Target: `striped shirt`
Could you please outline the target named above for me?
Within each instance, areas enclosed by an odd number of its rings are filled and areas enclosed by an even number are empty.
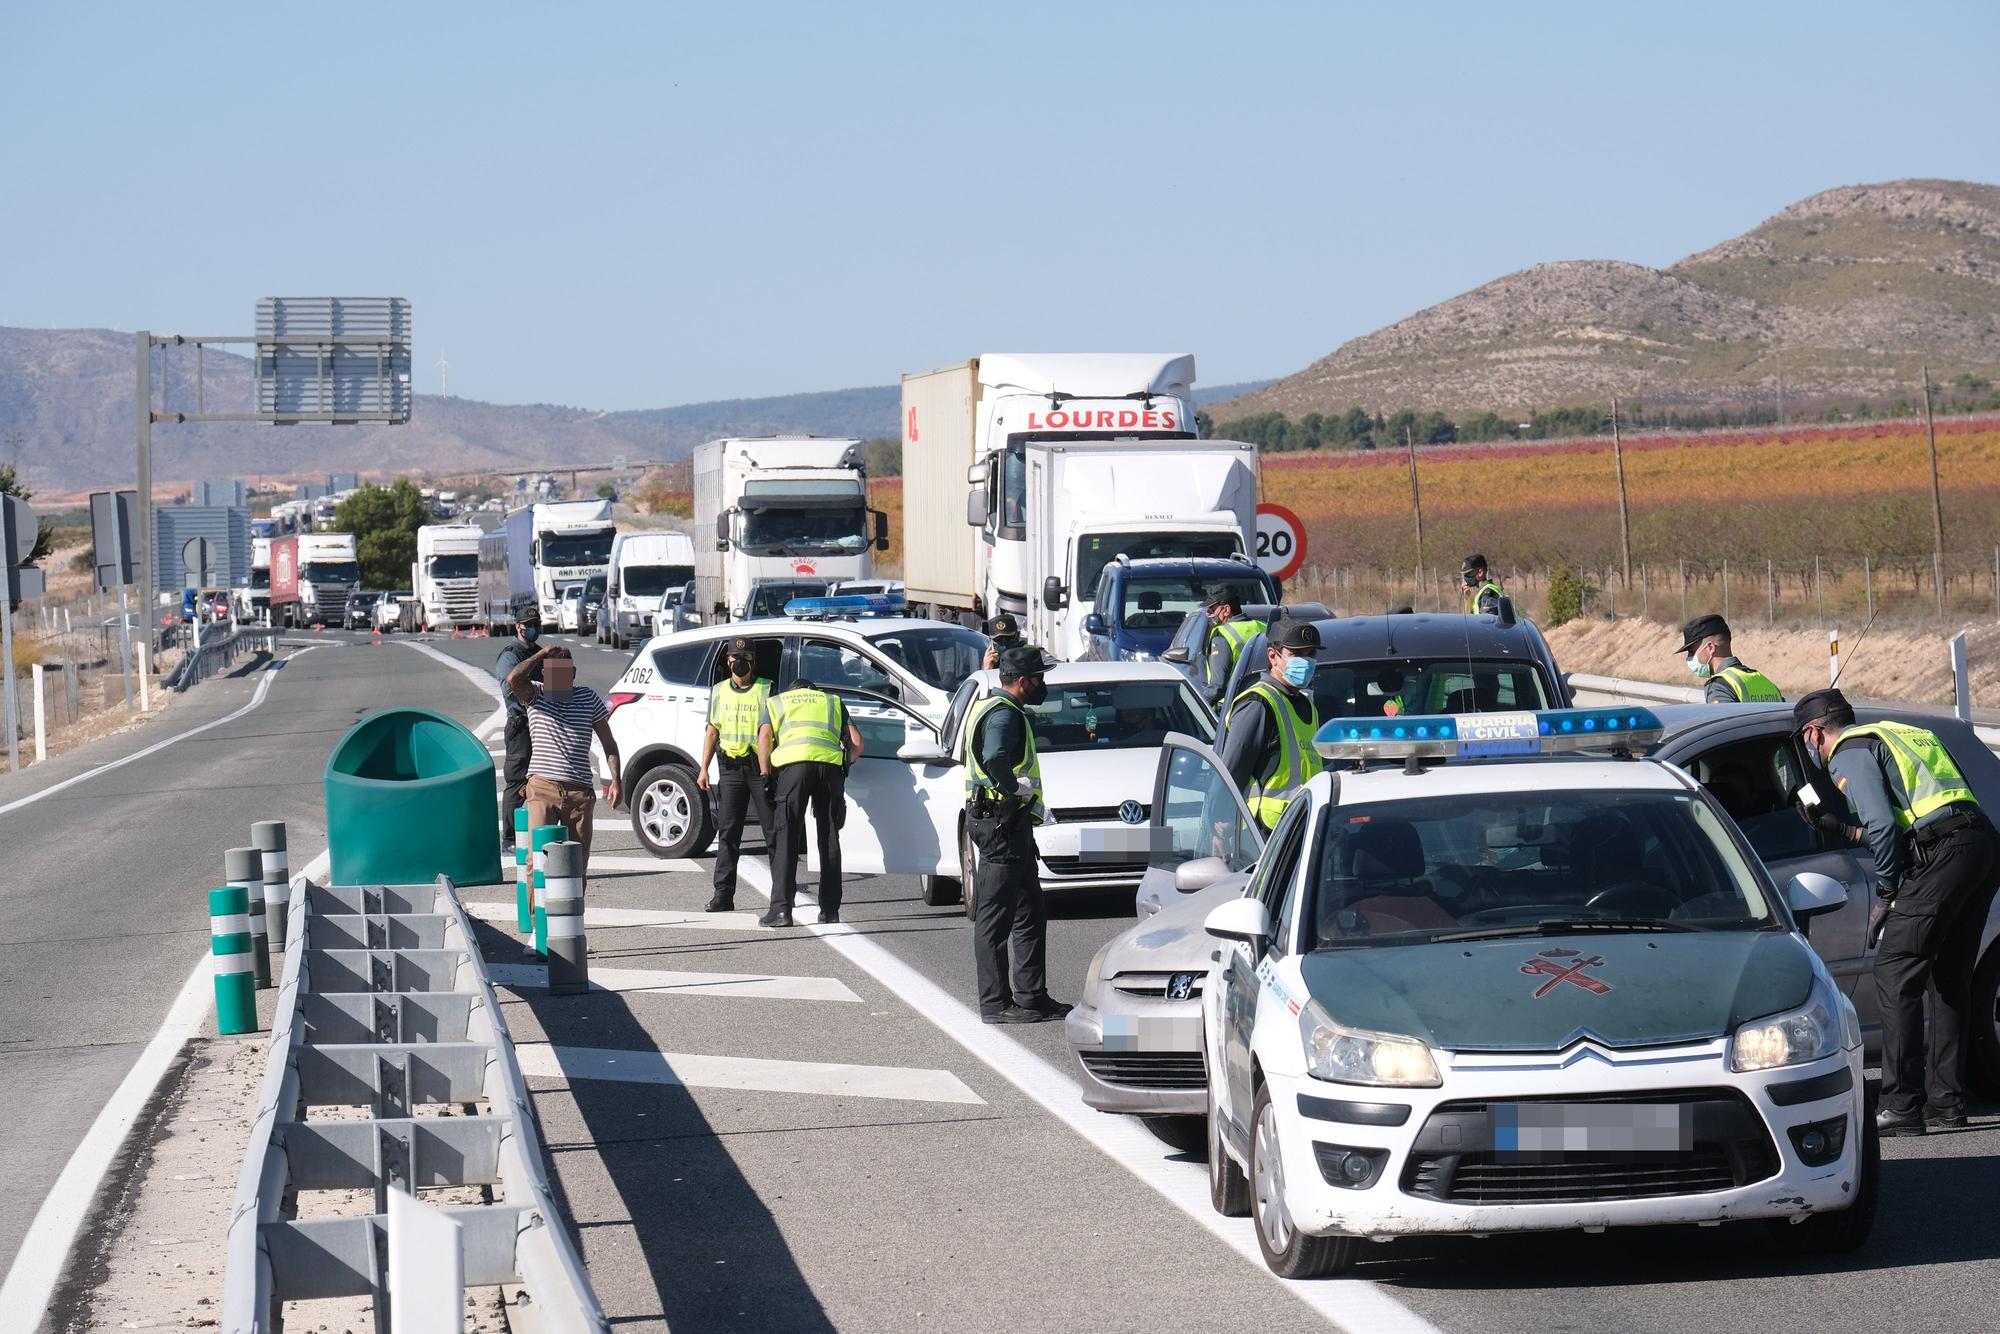
[[[577,686],[561,699],[539,690],[526,706],[531,743],[529,774],[580,787],[592,787],[591,745],[595,724],[610,716],[602,698],[588,687]]]

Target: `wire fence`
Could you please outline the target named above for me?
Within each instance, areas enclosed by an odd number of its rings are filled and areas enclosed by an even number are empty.
[[[110,708],[124,708],[124,662],[118,598],[95,593],[67,601],[41,600],[24,602],[14,609],[15,662],[20,709],[17,715],[17,734],[22,740],[32,736],[34,722],[28,682],[34,664],[43,667],[45,725],[53,731]],[[149,659],[156,680],[174,667],[180,654],[181,628],[177,623],[151,627],[154,649]],[[141,668],[140,646],[146,642],[148,628],[143,605],[128,600],[131,622],[130,662],[134,674]],[[134,705],[138,694],[134,677]]]
[[[1520,613],[1548,624],[1551,588],[1567,577],[1580,614],[1635,617],[1677,624],[1702,613],[1719,612],[1733,622],[1796,629],[1875,622],[1913,627],[1952,625],[1987,618],[2000,622],[2000,546],[1989,552],[1909,557],[1821,557],[1807,562],[1785,561],[1634,563],[1629,583],[1618,566],[1528,567],[1496,565],[1493,570]],[[1465,595],[1455,567],[1435,566],[1407,570],[1309,566],[1287,582],[1287,600],[1323,602],[1340,615],[1376,613],[1406,606],[1422,611],[1463,611]]]

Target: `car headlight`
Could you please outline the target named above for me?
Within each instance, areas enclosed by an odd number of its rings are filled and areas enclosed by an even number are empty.
[[[1390,1087],[1437,1087],[1442,1083],[1433,1055],[1425,1042],[1409,1037],[1349,1028],[1335,1022],[1314,1000],[1301,1008],[1300,1021],[1308,1072],[1316,1078],[1333,1082]]]
[[[1150,662],[1156,660],[1155,654],[1141,650],[1130,650],[1127,655],[1128,661],[1141,662]]]
[[[1833,1055],[1849,1036],[1851,1023],[1855,1046],[1859,1046],[1858,1021],[1850,1021],[1843,1011],[1843,998],[1822,980],[1816,979],[1804,1007],[1742,1025],[1733,1036],[1730,1046],[1729,1068],[1738,1073],[1756,1072],[1812,1062]]]
[[[1109,948],[1108,944],[1093,955],[1086,973],[1081,998],[1085,1006],[1096,1009],[1102,981],[1104,964]]]

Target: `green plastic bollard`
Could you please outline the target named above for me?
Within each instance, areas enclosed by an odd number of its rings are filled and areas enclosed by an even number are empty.
[[[247,890],[239,885],[209,890],[214,981],[218,1032],[226,1036],[254,1032],[258,1027],[255,998],[254,948],[248,920],[249,902]]]
[[[541,891],[545,888],[546,856],[545,849],[547,845],[568,839],[568,831],[563,825],[544,825],[535,827],[531,832],[531,845],[533,860],[532,887],[534,946],[538,954],[547,955],[547,917]]]
[[[517,930],[523,935],[533,930],[533,913],[530,886],[530,831],[528,811],[524,805],[514,810],[515,837],[515,857],[517,881]]]

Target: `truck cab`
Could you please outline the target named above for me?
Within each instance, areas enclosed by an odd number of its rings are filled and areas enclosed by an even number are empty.
[[[1083,616],[1083,659],[1149,661],[1161,659],[1189,612],[1205,607],[1209,597],[1222,586],[1234,589],[1242,606],[1277,602],[1279,595],[1277,580],[1240,554],[1227,560],[1134,557],[1122,551],[1103,565],[1091,609]]]
[[[888,548],[887,515],[868,507],[864,447],[855,439],[787,436],[721,439],[698,446],[693,459],[695,512],[713,525],[713,539],[697,545],[695,579],[702,613],[724,619],[746,616],[751,588],[762,580],[803,578],[820,582],[870,576],[872,551]]]

